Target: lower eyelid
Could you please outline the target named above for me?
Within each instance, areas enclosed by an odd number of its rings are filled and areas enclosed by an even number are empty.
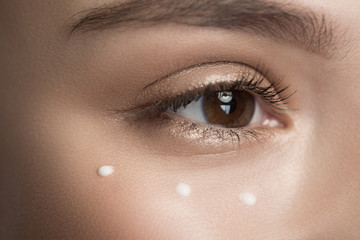
[[[274,141],[278,141],[278,133],[285,133],[279,128],[267,127],[260,124],[243,128],[223,128],[216,126],[212,126],[202,123],[184,119],[183,117],[175,115],[166,111],[159,116],[143,119],[133,122],[129,126],[135,131],[140,134],[145,141],[143,145],[144,149],[148,149],[155,154],[163,154],[161,153],[180,155],[195,155],[218,154],[233,151],[237,151],[243,149],[247,151],[259,146],[264,147],[264,144]]]
[[[161,125],[159,128],[160,132],[167,133],[163,136],[167,137],[165,138],[174,137],[174,139],[194,144],[198,144],[216,147],[232,147],[241,145],[245,143],[250,143],[259,140],[272,134],[272,129],[268,128],[259,127],[253,128],[249,127],[243,128],[220,128],[222,127],[208,125],[204,123],[196,122],[189,121],[175,115],[171,115],[165,114],[162,118],[166,120],[161,121]]]

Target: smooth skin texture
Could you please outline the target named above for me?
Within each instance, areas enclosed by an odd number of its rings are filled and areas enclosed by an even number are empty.
[[[0,239],[285,239],[340,239],[360,239],[360,120],[360,69],[357,65],[360,61],[360,2],[356,0],[291,0],[296,9],[308,9],[325,14],[336,22],[343,41],[337,48],[338,54],[332,58],[316,55],[296,46],[246,32],[170,24],[160,24],[144,27],[128,27],[125,31],[115,28],[97,32],[77,33],[69,38],[68,27],[76,13],[112,2],[107,0],[67,0],[61,1],[39,0],[0,1],[0,109],[1,154],[0,167]],[[231,150],[184,141],[179,135],[169,134],[169,128],[150,128],[149,124],[129,126],[128,122],[108,111],[109,107],[136,106],[136,97],[144,87],[161,77],[182,68],[210,61],[233,61],[256,65],[259,61],[266,64],[274,76],[279,76],[297,93],[289,99],[288,124],[285,129],[275,129],[271,136]],[[193,76],[163,83],[175,93],[194,81],[202,82],[207,72],[195,71]],[[191,195],[185,198],[178,195],[174,189],[181,181],[191,186]],[[256,204],[252,206],[243,205],[238,196],[245,192],[256,195]],[[106,177],[98,177],[96,169],[105,165],[114,166],[114,173]]]

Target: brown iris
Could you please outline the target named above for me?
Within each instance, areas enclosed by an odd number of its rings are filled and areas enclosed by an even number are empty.
[[[255,100],[254,96],[245,91],[237,90],[232,91],[214,92],[204,96],[203,109],[205,116],[209,123],[222,126],[228,128],[234,128],[243,127],[249,124],[253,116],[255,109]]]

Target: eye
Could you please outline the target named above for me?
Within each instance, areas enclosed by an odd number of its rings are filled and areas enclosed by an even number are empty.
[[[259,100],[247,91],[241,90],[212,92],[202,96],[198,101],[194,101],[187,105],[182,107],[175,111],[169,110],[174,114],[184,118],[198,122],[215,125],[226,128],[239,128],[259,123],[263,118],[265,114],[264,111],[258,102]]]
[[[274,80],[260,73],[265,71],[256,70],[246,65],[238,64],[221,63],[219,64],[206,64],[178,73],[147,88],[140,97],[147,99],[153,99],[133,109],[122,111],[129,121],[140,124],[138,126],[150,136],[157,137],[165,142],[176,141],[188,146],[233,146],[235,142],[240,144],[253,138],[257,140],[260,137],[271,137],[267,130],[275,128],[285,128],[291,125],[291,121],[288,117],[286,104],[288,99],[292,94],[287,94],[289,86],[284,86],[281,80]]]

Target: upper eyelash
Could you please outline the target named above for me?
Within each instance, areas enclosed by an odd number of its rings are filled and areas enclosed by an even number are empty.
[[[267,78],[263,75],[258,79],[259,73],[257,73],[250,77],[246,76],[231,82],[213,83],[209,85],[196,89],[177,94],[178,95],[155,100],[148,104],[145,104],[134,109],[122,111],[120,112],[126,114],[128,118],[135,119],[141,119],[147,117],[155,117],[167,111],[170,107],[175,113],[179,108],[184,107],[194,101],[198,101],[203,95],[213,92],[224,91],[243,90],[257,95],[271,106],[276,112],[284,110],[283,106],[287,104],[287,99],[296,92],[280,97],[280,95],[289,89],[289,86],[283,86],[281,80],[272,82],[266,87],[261,86],[262,82]]]

